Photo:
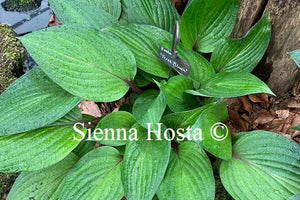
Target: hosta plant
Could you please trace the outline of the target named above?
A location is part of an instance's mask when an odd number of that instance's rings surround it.
[[[215,198],[215,182],[212,164],[216,167],[226,190],[234,199],[288,199],[300,192],[300,148],[296,143],[277,134],[265,131],[241,132],[231,138],[229,128],[223,124],[228,114],[225,98],[257,93],[273,94],[266,84],[250,73],[261,59],[269,43],[271,31],[269,15],[263,16],[243,38],[235,39],[229,37],[235,23],[239,6],[239,0],[194,0],[190,2],[180,18],[170,0],[63,0],[50,0],[50,5],[63,24],[42,30],[20,37],[21,41],[39,66],[25,74],[9,87],[0,97],[0,172],[21,172],[8,196],[7,200],[42,199],[81,200],[100,199],[121,200],[125,195],[128,200],[201,199],[206,200]],[[122,105],[118,111],[99,118],[81,114],[77,105],[84,99],[99,102],[112,102],[125,96],[130,98],[130,103]],[[171,54],[165,61],[176,64],[180,61],[190,66],[189,74],[185,76],[175,70],[170,70],[168,65],[160,59],[159,55],[161,47]],[[175,36],[177,45],[172,45],[175,22],[179,20],[181,40]],[[96,142],[102,145],[94,150]]]

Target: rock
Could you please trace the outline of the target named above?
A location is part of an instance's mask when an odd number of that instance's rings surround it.
[[[26,51],[19,40],[16,37],[16,33],[12,30],[8,24],[0,24],[0,94],[13,82],[17,79],[16,78],[22,74],[23,63],[25,59],[25,55]]]
[[[12,11],[25,12],[40,7],[41,3],[42,0],[7,0],[2,3],[3,8],[7,11]]]

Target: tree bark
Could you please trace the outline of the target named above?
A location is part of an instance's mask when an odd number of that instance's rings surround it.
[[[272,27],[272,32],[270,44],[264,57],[253,73],[265,81],[276,95],[282,95],[290,90],[300,75],[299,69],[291,58],[291,57],[286,53],[300,48],[300,4],[298,0],[241,0],[237,23],[232,34],[232,37],[237,38],[243,37],[246,33],[262,16],[270,11],[270,15]]]

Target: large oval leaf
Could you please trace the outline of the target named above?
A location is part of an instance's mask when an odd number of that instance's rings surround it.
[[[202,96],[223,98],[224,97],[234,97],[241,96],[249,94],[258,93],[266,93],[274,95],[274,94],[265,83],[255,76],[247,72],[221,72],[209,80],[205,82],[201,85],[200,89],[196,91],[191,90],[185,91],[191,94]]]
[[[121,14],[121,4],[120,0],[77,0],[80,1],[85,2],[89,3],[89,4],[97,7],[104,10],[109,13],[117,19],[119,19]]]
[[[211,61],[216,71],[242,71],[251,72],[256,66],[263,56],[268,46],[270,40],[271,34],[271,27],[269,15],[266,15],[250,30],[244,38],[240,39],[235,39],[227,38],[221,43],[217,47],[212,54]]]
[[[180,76],[175,76],[170,79],[167,83],[163,84],[159,84],[161,90],[164,94],[167,104],[173,112],[180,112],[192,109],[198,107],[199,107],[199,102],[196,98],[195,96],[185,93],[185,90],[193,89],[194,85],[192,80],[187,78],[182,75],[178,75]]]
[[[300,146],[292,141],[284,137],[274,133],[263,131],[255,131],[247,133],[239,133],[236,137],[236,141],[233,147],[233,156],[231,160],[222,162],[220,166],[220,174],[222,182],[227,191],[236,199],[251,199],[255,200],[268,199],[287,199],[291,196],[300,192]]]
[[[147,200],[151,200],[155,194],[164,176],[167,167],[170,154],[171,145],[169,141],[164,140],[160,141],[154,140],[146,140],[147,134],[147,130],[137,124],[132,127],[136,128],[139,136],[139,141],[131,141],[127,143],[122,167],[122,181],[125,194],[128,200],[135,200],[140,199]],[[155,138],[154,134],[152,138]]]
[[[57,26],[32,33],[20,38],[26,48],[36,61],[51,79],[52,79],[62,87],[73,94],[90,100],[103,102],[116,100],[122,97],[128,90],[127,82],[133,80],[136,73],[136,65],[134,56],[126,46],[108,34],[92,29],[78,27],[62,26]]]
[[[117,23],[117,18],[116,18],[110,14],[103,10],[90,4],[83,2],[79,1],[67,0],[62,1],[60,0],[50,0],[49,2],[53,10],[63,24],[75,24],[94,28],[100,30],[105,27]]]
[[[29,171],[38,170],[49,166],[58,162],[68,155],[79,143],[79,141],[73,139],[74,135],[79,134],[74,131],[72,126],[62,126],[58,127],[52,127],[42,128],[27,132],[10,136],[0,137],[0,171],[7,172]]]
[[[73,167],[67,176],[62,187],[62,190],[59,196],[59,200],[68,200],[81,199],[94,200],[121,199],[124,195],[121,179],[121,168],[122,158],[119,152],[115,148],[111,147],[100,147],[90,152],[80,159],[77,164]]]
[[[163,116],[162,120],[160,121],[164,124],[169,128],[171,128],[175,130],[181,128],[185,129],[189,126],[194,125],[197,120],[203,111],[204,111],[208,108],[214,106],[214,104],[209,104],[192,110],[181,112],[173,113]]]
[[[30,172],[23,172],[19,175],[12,188],[6,200],[21,200],[28,199],[49,200],[58,200],[58,195],[61,189],[62,183],[65,177],[69,171],[74,165],[78,161],[78,157],[72,153],[63,160],[54,165],[44,169],[36,171]]]
[[[189,64],[190,64],[191,68],[191,69],[190,73],[188,77],[199,84],[200,82],[200,84],[205,81],[210,79],[211,78],[215,75],[215,71],[211,63],[208,61],[200,54],[191,50],[186,49],[180,42],[177,47],[178,55],[178,56]],[[172,45],[170,41],[166,41],[161,44],[170,49]]]
[[[227,160],[231,158],[232,154],[232,150],[231,137],[229,129],[225,124],[221,124],[227,119],[228,112],[226,103],[222,103],[218,104],[215,104],[210,107],[204,110],[198,118],[196,122],[191,126],[192,130],[199,128],[201,129],[202,136],[202,140],[194,142],[200,143],[203,148],[217,157]],[[191,136],[193,139],[195,133],[191,132]]]
[[[180,200],[184,199],[189,200],[202,199],[209,200],[209,199],[213,200],[215,196],[215,182],[212,167],[209,159],[206,154],[203,150],[198,144],[191,142],[185,142],[178,146],[178,151],[172,151],[168,167],[164,179],[161,184],[157,192],[157,195],[160,200]]]
[[[128,1],[128,18],[130,23],[145,24],[152,25],[156,26],[173,33],[174,29],[175,21],[179,19],[177,12],[175,8],[170,0],[132,0]]]
[[[135,119],[139,124],[146,128],[147,127],[147,123],[159,123],[162,116],[165,110],[166,106],[166,101],[163,93],[156,90],[147,90],[141,94],[136,100],[134,103],[132,112]]]
[[[152,74],[156,76],[167,78],[168,76],[169,70],[168,66],[162,63],[159,59],[158,55],[159,47],[163,41],[171,41],[171,34],[159,28],[153,26],[145,25],[141,25],[129,24],[131,25],[116,26],[108,27],[103,30],[112,34],[117,37],[128,46],[135,56],[137,64],[137,67],[148,73]]]
[[[187,8],[183,14],[181,20],[180,26],[180,30],[181,38],[183,43],[187,48],[196,50],[202,52],[212,52],[217,45],[220,39],[224,38],[230,35],[231,32],[234,27],[239,7],[239,0],[193,0],[191,4]]]
[[[96,129],[102,129],[104,133],[104,136],[102,135],[103,140],[97,141],[104,145],[119,146],[125,145],[127,142],[128,137],[130,134],[129,130],[136,122],[132,114],[127,112],[121,111],[117,112],[114,112],[107,115],[98,123]],[[106,135],[106,131],[107,133],[107,138]],[[105,130],[107,129],[108,131]]]
[[[28,72],[11,85],[6,91],[1,94],[0,99],[0,113],[1,117],[0,122],[0,136],[15,134],[39,128],[55,121],[62,117],[78,104],[82,99],[78,97],[75,97],[61,88],[56,84],[38,67]]]

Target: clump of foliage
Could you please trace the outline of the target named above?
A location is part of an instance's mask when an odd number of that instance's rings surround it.
[[[120,199],[125,195],[129,200],[174,199],[215,199],[215,182],[211,163],[204,149],[218,159],[216,163],[223,185],[234,199],[286,199],[300,192],[299,146],[292,141],[274,133],[263,131],[241,132],[232,138],[227,127],[218,123],[225,121],[228,114],[223,98],[263,92],[273,94],[266,84],[250,73],[261,59],[268,45],[271,31],[269,15],[265,15],[242,39],[233,39],[229,37],[235,23],[239,6],[239,0],[194,0],[189,3],[180,20],[180,28],[181,42],[177,45],[178,56],[192,66],[189,76],[184,76],[173,70],[169,79],[169,67],[159,60],[159,47],[163,46],[171,50],[174,24],[180,18],[170,0],[114,0],[64,0],[50,0],[51,6],[64,25],[35,32],[22,37],[20,39],[39,66],[21,77],[0,96],[1,129],[0,134],[0,172],[22,172],[15,183],[8,197],[13,200],[24,199]],[[109,114],[103,118],[97,119],[81,114],[76,105],[83,99],[101,102],[110,102],[122,98],[125,94],[130,96],[131,104],[122,107],[120,111]],[[133,135],[129,134],[118,140],[117,135],[110,135],[110,140],[97,140],[101,135],[98,131],[109,128],[116,130],[123,128],[127,131],[137,130],[138,141],[130,140]],[[197,140],[198,134],[186,129],[202,129],[202,140]],[[81,123],[79,131],[74,131],[74,125],[77,121]],[[209,60],[203,57],[203,53],[212,53]],[[96,140],[103,146],[93,149]],[[154,132],[147,141],[149,128]],[[181,129],[181,133],[174,133],[170,128],[177,130]],[[151,127],[146,123],[153,123]]]

